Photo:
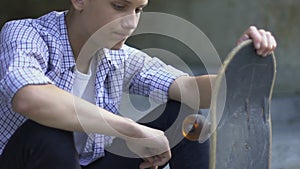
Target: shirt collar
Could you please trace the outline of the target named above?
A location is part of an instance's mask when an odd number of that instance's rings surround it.
[[[66,15],[68,11],[64,11],[66,12],[62,12],[59,16],[59,23],[60,36],[60,40],[62,44],[63,48],[63,59],[61,65],[62,71],[68,70],[72,69],[75,65],[75,61],[74,56],[70,43],[68,36],[68,34],[66,24],[65,15]]]

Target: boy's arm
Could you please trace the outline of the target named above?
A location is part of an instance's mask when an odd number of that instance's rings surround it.
[[[168,141],[163,132],[137,124],[131,120],[116,115],[96,106],[73,95],[53,85],[27,85],[19,90],[12,99],[12,106],[13,110],[43,125],[55,128],[72,131],[78,131],[98,133],[115,136],[119,137],[126,140],[129,147],[132,151],[143,157],[152,155],[159,158],[158,164],[161,165],[167,162],[171,156]]]
[[[175,100],[179,101],[186,104],[192,108],[195,109],[204,108],[208,108],[210,107],[212,88],[212,86],[216,77],[216,75],[204,75],[202,76],[196,76],[192,77],[186,76],[182,76],[176,79],[171,85],[169,91],[169,98]]]
[[[110,127],[118,127],[112,125],[117,122],[127,124],[124,119],[118,116],[114,116],[110,113],[105,110],[100,108],[85,101],[65,91],[60,89],[53,85],[27,85],[18,91],[13,98],[12,103],[12,107],[14,111],[19,113],[30,119],[39,123],[43,125],[55,128],[71,131],[85,131],[89,133],[95,132],[110,135],[114,135],[119,136],[120,133],[116,132],[117,128],[114,130]],[[123,133],[129,135],[131,133]]]

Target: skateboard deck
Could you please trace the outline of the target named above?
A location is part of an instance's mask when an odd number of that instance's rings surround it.
[[[219,71],[215,84],[213,92],[211,108],[211,128],[215,129],[211,135],[210,162],[210,169],[270,169],[271,153],[271,124],[270,105],[271,97],[275,79],[276,71],[276,63],[274,54],[267,57],[262,57],[257,55],[251,40],[248,40],[239,45],[230,52]]]

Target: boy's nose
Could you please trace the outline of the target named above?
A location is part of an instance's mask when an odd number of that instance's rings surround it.
[[[122,28],[127,29],[135,29],[137,27],[139,20],[139,16],[135,14],[131,14],[123,17],[121,22]]]

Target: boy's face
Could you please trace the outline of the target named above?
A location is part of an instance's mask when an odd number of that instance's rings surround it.
[[[136,29],[142,10],[147,4],[149,0],[81,0],[85,3],[83,9],[80,14],[81,16],[81,22],[84,29],[88,37],[95,35],[95,31],[98,34],[96,38],[100,37],[103,44],[103,41],[107,42],[104,47],[115,49],[120,49],[127,39],[132,33]]]

